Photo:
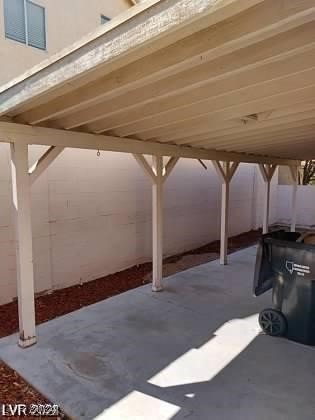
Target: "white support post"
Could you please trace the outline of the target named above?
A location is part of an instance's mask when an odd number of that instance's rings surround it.
[[[298,167],[295,167],[289,166],[290,171],[293,183],[292,187],[292,191],[291,212],[291,222],[290,231],[295,233],[296,229],[297,207],[297,196],[298,176]]]
[[[295,232],[296,231],[296,227],[297,209],[297,183],[294,183],[292,187],[292,194],[291,213],[291,223],[290,230],[291,232]]]
[[[269,180],[266,182],[265,189],[266,187],[265,194],[264,213],[263,216],[263,234],[268,233],[269,229],[269,221],[270,203],[270,182]]]
[[[228,239],[228,232],[229,210],[229,204],[230,182],[239,164],[238,162],[225,162],[213,161],[213,164],[220,179],[222,184],[221,203],[221,223],[220,246],[220,265],[227,265]]]
[[[35,318],[34,285],[32,238],[30,182],[28,171],[28,144],[11,143],[11,163],[12,183],[13,203],[15,214],[15,221],[16,239],[17,245],[16,249],[17,259],[17,281],[18,301],[19,323],[19,345],[22,347],[28,347],[36,343]]]
[[[152,237],[153,253],[152,262],[153,266],[152,283],[152,291],[156,292],[162,290],[163,264],[163,184],[171,173],[179,159],[171,156],[165,168],[164,165],[162,156],[152,156],[152,169],[146,159],[143,155],[133,154],[134,157],[146,175],[148,175],[152,184]]]
[[[275,172],[277,165],[259,164],[259,169],[265,184],[264,210],[263,217],[263,234],[268,233],[269,229],[269,222],[270,200],[270,186],[271,180]]]
[[[153,233],[152,240],[153,238],[153,266],[152,289],[154,291],[162,291],[163,263],[163,200],[163,158],[160,156],[152,156],[153,170],[156,177],[152,187],[152,211]]]
[[[228,227],[229,205],[229,199],[230,185],[228,179],[222,183],[222,187],[221,208],[221,229],[220,252],[220,265],[227,265],[228,238]],[[223,165],[226,166],[226,161]]]

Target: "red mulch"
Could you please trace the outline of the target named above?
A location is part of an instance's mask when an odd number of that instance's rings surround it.
[[[29,410],[32,404],[51,404],[44,397],[35,390],[26,382],[13,370],[0,361],[0,407],[5,404],[11,404],[11,406],[15,404],[25,404]],[[50,419],[54,420],[61,419],[65,420],[68,418],[60,412],[58,416],[53,416],[49,417],[45,416],[39,417],[31,416],[27,416],[27,419],[31,420],[46,419]],[[10,418],[11,419],[17,419],[22,418],[19,416],[11,416],[13,417],[2,416],[2,409],[1,409],[0,419]]]
[[[142,278],[151,271],[151,264],[147,263],[127,269],[121,272],[109,275],[108,276],[79,285],[57,290],[52,293],[36,297],[35,301],[36,313],[36,324],[40,324],[47,321],[68,313],[118,294],[133,288],[139,287],[146,282]],[[0,317],[1,321],[0,328],[0,337],[6,336],[18,330],[18,309],[17,302],[16,301],[0,306]]]
[[[152,263],[145,263],[102,278],[78,285],[54,291],[53,293],[36,297],[35,301],[36,309],[36,323],[39,324],[76,310],[80,308],[103,300],[126,291],[141,286],[149,281],[144,279],[152,270]],[[18,316],[17,301],[0,306],[0,338],[9,335],[18,330]],[[229,239],[229,252],[233,252],[237,250],[253,244],[257,241],[261,234],[260,230],[256,231],[250,231],[233,237]],[[184,255],[202,254],[212,252],[219,252],[220,246],[220,241],[216,241],[191,251],[165,259],[164,263],[169,263],[177,261]]]
[[[262,233],[262,229],[252,230],[235,236],[228,239],[228,253],[231,253],[254,244],[258,241]],[[197,254],[209,253],[216,252],[220,252],[220,241],[218,240],[196,249],[188,252],[182,255]]]
[[[145,279],[152,269],[152,263],[145,263],[105,277],[79,285],[55,291],[47,295],[37,296],[35,300],[36,310],[36,323],[39,324],[97,302],[131,289],[138,287],[149,282]],[[0,361],[0,405],[5,403],[10,404],[44,404],[49,402],[29,385],[13,370]],[[0,306],[0,338],[9,335],[18,330],[18,316],[17,301]],[[261,234],[261,231],[251,231],[236,236],[229,239],[229,252],[233,252],[237,250],[256,243]],[[177,261],[186,255],[193,255],[206,253],[219,252],[220,244],[218,240],[197,249],[165,259],[164,263],[172,263]],[[29,419],[37,419],[40,417],[26,417]],[[56,417],[50,417],[50,419],[56,419]],[[62,419],[67,419],[63,415]],[[12,419],[19,417],[9,417]]]

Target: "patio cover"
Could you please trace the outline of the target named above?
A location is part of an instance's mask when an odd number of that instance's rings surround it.
[[[314,157],[315,73],[315,0],[150,0],[136,6],[64,51],[0,88],[0,141],[11,143],[12,156],[13,199],[17,213],[17,236],[20,252],[18,257],[19,275],[19,301],[27,302],[24,316],[20,316],[20,324],[32,315],[33,284],[29,186],[65,147],[72,147],[132,153],[151,180],[153,187],[153,288],[160,291],[162,271],[162,185],[180,157],[213,161],[222,183],[221,261],[226,264],[227,227],[229,183],[240,162],[258,163],[266,186],[264,232],[268,227],[270,181],[277,165],[289,165],[296,186],[298,161]],[[51,146],[33,168],[28,168],[27,148],[31,143]],[[25,328],[20,327],[22,342],[35,336],[32,320]],[[152,166],[143,155],[153,155]],[[166,155],[171,158],[166,165],[163,159]]]

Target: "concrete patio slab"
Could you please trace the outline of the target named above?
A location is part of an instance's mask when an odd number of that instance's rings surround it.
[[[39,342],[36,346],[23,350],[17,347],[15,335],[0,340],[0,357],[52,401],[58,404],[74,419],[137,420],[166,420],[170,419],[215,420],[313,420],[315,411],[315,349],[281,339],[271,338],[260,333],[257,318],[258,311],[271,304],[271,296],[267,294],[258,299],[252,298],[252,282],[255,259],[255,246],[232,254],[229,266],[220,266],[217,260],[171,276],[165,280],[165,290],[161,293],[152,293],[148,284],[41,325],[38,329]]]

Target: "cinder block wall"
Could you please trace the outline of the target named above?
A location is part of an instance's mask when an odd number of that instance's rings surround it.
[[[131,155],[103,152],[99,158],[95,151],[66,149],[32,187],[32,215],[35,279],[36,293],[85,282],[151,259],[151,184]],[[206,172],[197,161],[182,159],[178,164],[166,182],[164,196],[164,254],[170,255],[197,247],[219,238],[220,224],[220,183],[209,161],[209,168]],[[16,297],[15,247],[12,216],[10,162],[9,145],[0,145],[0,305]],[[252,229],[254,209],[253,192],[257,188],[260,203],[260,190],[255,183],[261,183],[254,178],[255,166],[243,164],[238,169],[231,185],[230,212],[230,236]],[[30,150],[30,165],[44,152],[45,148],[32,146]]]
[[[305,227],[315,229],[315,185],[306,185],[308,186],[299,185],[297,191],[297,224]],[[277,210],[278,220],[280,223],[289,224],[291,223],[291,210],[292,190],[292,186],[286,185],[278,185],[278,193]]]

